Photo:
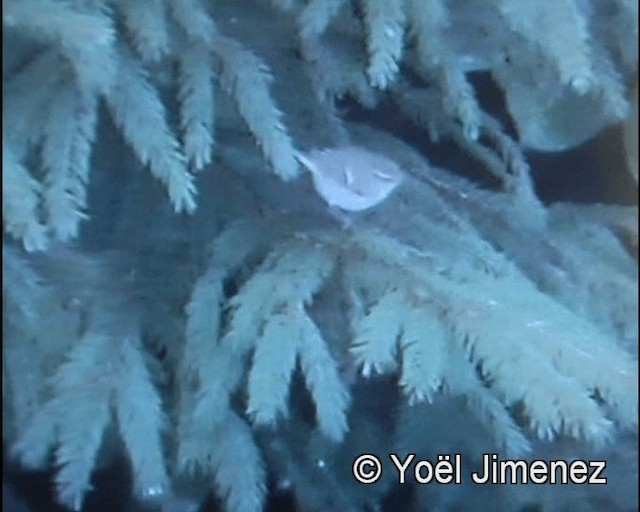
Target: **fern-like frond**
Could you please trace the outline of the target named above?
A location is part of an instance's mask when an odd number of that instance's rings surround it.
[[[48,223],[56,238],[63,241],[76,238],[78,234],[80,222],[88,217],[85,213],[86,203],[86,188],[89,178],[91,150],[96,137],[97,111],[97,97],[85,95],[71,84],[62,84],[51,107],[45,128],[45,135],[41,151],[43,168],[46,172],[45,187],[43,198]]]
[[[209,15],[202,0],[169,0],[169,4],[173,18],[184,31],[191,42],[202,44],[211,44],[216,30],[215,24],[213,20]]]
[[[399,69],[398,64],[402,56],[405,19],[404,0],[365,0],[364,5],[365,22],[367,27],[367,44],[369,56],[369,61],[367,72],[370,83],[375,87],[385,89],[393,80]]]
[[[44,249],[48,243],[47,231],[45,226],[40,218],[38,205],[40,201],[41,185],[31,176],[26,168],[17,161],[16,157],[3,139],[2,156],[2,190],[3,204],[2,209],[4,227],[10,235],[21,242],[25,249],[30,252]]]
[[[120,432],[126,446],[132,468],[135,492],[141,497],[153,498],[167,492],[169,488],[169,480],[166,469],[161,436],[165,426],[160,397],[152,382],[137,341],[130,338],[111,341],[117,348],[117,359],[127,371],[121,371],[116,383],[114,381],[113,401]]]
[[[490,389],[505,406],[523,405],[530,429],[540,438],[551,439],[562,434],[599,445],[610,439],[614,420],[625,428],[635,428],[637,421],[637,397],[636,368],[629,356],[590,325],[547,296],[541,293],[513,267],[504,263],[500,274],[475,272],[471,282],[462,267],[460,275],[444,273],[437,261],[420,255],[384,236],[364,232],[355,237],[356,248],[363,248],[372,259],[379,259],[395,271],[406,272],[406,278],[413,288],[418,287],[436,309],[437,319],[450,335],[445,338],[465,354],[469,364],[479,367],[483,378],[490,382]],[[605,402],[608,409],[603,408],[593,399],[594,390]],[[441,327],[429,330],[440,338]],[[409,311],[419,310],[409,301]]]
[[[86,493],[91,489],[90,481],[98,452],[102,443],[104,432],[110,421],[110,401],[112,394],[113,376],[108,374],[109,370],[105,362],[109,360],[111,339],[107,336],[90,333],[71,352],[68,362],[62,365],[56,375],[54,387],[54,397],[51,405],[56,433],[56,447],[55,455],[56,463],[60,468],[56,476],[58,501],[73,510],[80,510]]]
[[[397,349],[397,342],[401,331],[404,318],[405,310],[402,292],[394,289],[386,292],[370,307],[368,312],[362,317],[354,327],[354,340],[350,349],[358,365],[362,367],[363,376],[368,377],[372,372],[379,373],[384,373],[390,369],[394,369],[396,365]]]
[[[170,41],[165,0],[142,0],[133,2],[128,0],[117,0],[116,5],[123,16],[124,21],[135,48],[145,62],[154,62],[159,60],[169,52]]]
[[[234,98],[240,114],[248,126],[265,156],[270,162],[274,172],[284,180],[292,180],[300,174],[292,141],[282,120],[283,114],[276,106],[269,92],[269,87],[273,78],[265,64],[252,52],[233,39],[218,34],[215,39],[213,50],[222,63],[222,73],[219,78],[222,88]]]
[[[184,156],[179,151],[180,146],[167,124],[165,110],[156,91],[149,81],[146,73],[132,57],[123,51],[120,56],[120,64],[114,85],[107,96],[107,103],[114,119],[142,163],[149,166],[152,174],[166,187],[176,212],[186,211],[191,214],[195,209],[195,189],[192,176],[187,169]]]
[[[591,60],[590,37],[587,17],[576,0],[562,0],[557,2],[548,0],[523,5],[519,1],[507,0],[498,0],[498,9],[511,28],[529,40],[538,44],[556,63],[561,82],[570,86],[580,93],[585,93],[597,83]]]
[[[196,171],[200,170],[211,162],[212,153],[214,118],[213,71],[212,55],[208,49],[201,41],[187,45],[180,57],[180,89],[179,98],[181,102],[180,115],[184,153],[191,167]]]
[[[298,357],[308,387],[316,406],[316,417],[321,430],[329,437],[340,440],[346,431],[346,409],[349,397],[339,377],[337,367],[319,331],[305,309],[322,286],[334,267],[332,251],[318,246],[312,241],[294,240],[281,243],[268,256],[231,302],[233,309],[228,333],[221,341],[240,353],[245,353],[253,349],[253,361],[249,375],[247,412],[257,424],[273,425],[279,414],[285,413],[290,380]]]
[[[264,503],[266,491],[266,477],[262,459],[258,450],[253,440],[251,431],[244,421],[233,413],[229,413],[220,423],[215,430],[216,447],[213,457],[213,464],[215,468],[215,484],[218,494],[225,500],[226,510],[241,512],[262,512]]]
[[[340,376],[337,365],[329,350],[328,346],[316,325],[309,318],[303,318],[300,323],[302,334],[300,341],[299,352],[300,365],[308,388],[315,405],[316,420],[320,431],[333,442],[341,442],[348,430],[347,417],[347,410],[350,403],[350,396],[347,389]]]
[[[402,365],[401,376],[399,384],[402,388],[405,395],[409,396],[409,402],[414,403],[426,400],[431,402],[435,394],[439,391],[447,371],[446,362],[446,354],[448,338],[448,333],[431,307],[427,306],[410,311],[404,322],[400,342],[402,353]]]
[[[256,424],[274,426],[278,417],[287,413],[287,404],[291,379],[296,365],[296,344],[300,341],[294,312],[286,311],[275,314],[267,319],[257,340],[248,382],[248,397],[247,413]]]
[[[18,27],[36,39],[54,44],[66,58],[67,62],[74,70],[79,85],[88,93],[106,93],[110,87],[114,78],[115,64],[113,49],[116,37],[112,19],[99,9],[93,11],[76,9],[68,2],[29,0],[9,0],[3,6],[3,23],[11,27]]]

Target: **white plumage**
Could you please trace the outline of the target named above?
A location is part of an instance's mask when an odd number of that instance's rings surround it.
[[[398,165],[393,161],[386,157],[356,146],[325,149],[315,149],[306,154],[298,152],[296,156],[303,166],[311,172],[315,188],[318,193],[329,205],[348,211],[362,211],[370,208],[382,202],[402,181],[404,174]]]

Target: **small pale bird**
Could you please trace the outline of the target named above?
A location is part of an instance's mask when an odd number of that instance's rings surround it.
[[[404,174],[400,167],[392,160],[384,156],[356,146],[349,146],[338,148],[314,149],[307,153],[297,152],[296,156],[300,163],[311,172],[314,186],[319,195],[326,201],[329,206],[352,212],[367,210],[384,201],[403,180]]]

